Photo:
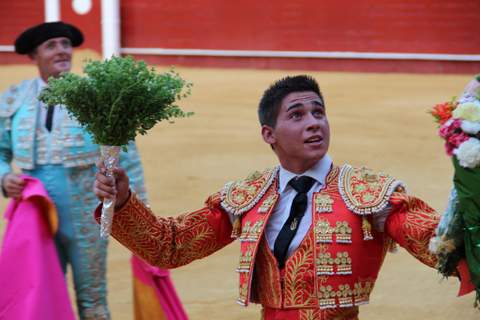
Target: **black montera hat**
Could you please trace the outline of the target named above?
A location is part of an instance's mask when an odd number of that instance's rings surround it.
[[[34,51],[37,46],[52,38],[61,37],[65,37],[70,39],[73,47],[80,46],[83,42],[84,38],[82,33],[79,29],[72,25],[60,22],[50,22],[37,25],[26,30],[17,37],[14,44],[16,53],[21,54],[28,54]]]

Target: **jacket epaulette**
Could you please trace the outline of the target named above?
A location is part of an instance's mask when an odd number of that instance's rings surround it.
[[[339,176],[338,185],[341,196],[348,208],[353,212],[359,215],[370,215],[384,210],[387,206],[392,193],[399,189],[405,189],[404,183],[382,172],[374,172],[370,169],[364,167],[356,168],[347,164],[342,166]]]
[[[225,185],[221,193],[221,205],[224,210],[234,215],[239,216],[251,209],[256,205],[265,194],[274,181],[278,174],[278,167],[269,169],[262,172],[257,171],[249,175],[246,179],[230,182]]]
[[[25,80],[19,84],[10,86],[0,97],[0,118],[6,118],[11,117],[20,107],[23,102],[28,96],[33,94],[32,90],[36,90],[35,84],[35,80]],[[28,88],[27,92],[25,92],[24,87]]]

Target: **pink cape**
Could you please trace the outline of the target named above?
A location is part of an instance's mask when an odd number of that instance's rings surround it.
[[[37,179],[23,175],[22,177],[26,183],[21,200],[10,200],[5,213],[5,218],[9,220],[4,237],[0,258],[0,319],[30,320],[34,319],[47,320],[74,320],[75,318],[70,302],[66,282],[59,262],[53,237],[56,231],[58,223],[55,208],[41,182]]]
[[[188,317],[183,308],[182,304],[177,295],[169,274],[168,270],[161,269],[150,265],[132,254],[131,263],[132,264],[135,318],[137,320],[161,319],[170,320],[188,320]]]

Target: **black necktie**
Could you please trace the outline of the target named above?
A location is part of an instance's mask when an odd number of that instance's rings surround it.
[[[48,131],[51,131],[53,122],[54,107],[56,107],[53,105],[49,105],[47,110],[47,114],[46,119],[45,126]]]
[[[307,207],[308,199],[307,194],[315,181],[313,178],[305,176],[300,176],[289,181],[289,185],[293,187],[297,192],[297,194],[294,198],[291,207],[289,216],[282,228],[274,244],[274,253],[279,265],[279,269],[283,269],[287,255],[289,246],[297,231],[298,227]]]

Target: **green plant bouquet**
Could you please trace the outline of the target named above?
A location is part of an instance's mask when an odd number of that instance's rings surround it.
[[[128,142],[134,140],[137,134],[143,135],[159,121],[192,115],[182,111],[175,102],[190,94],[191,84],[182,79],[179,75],[172,70],[164,73],[158,73],[152,68],[148,68],[144,61],[136,61],[130,57],[113,57],[104,61],[89,61],[84,68],[84,77],[69,72],[56,79],[49,79],[49,85],[41,92],[39,99],[46,105],[64,105],[72,116],[92,135],[95,142],[100,145],[101,159],[105,165],[108,176],[113,176],[112,171],[119,159],[120,148],[126,149]],[[101,219],[101,237],[109,237],[115,201],[104,200]]]
[[[436,230],[436,236],[430,241],[430,250],[438,256],[438,271],[446,277],[457,273],[460,261],[466,258],[470,280],[476,291],[475,306],[480,302],[480,91],[480,78],[477,77],[476,82],[472,81],[470,89],[466,91],[461,99],[457,102],[453,100],[449,102],[436,105],[430,113],[434,116],[439,125],[439,134],[445,141],[445,148],[448,155],[452,157],[454,172],[453,185],[447,208]]]

